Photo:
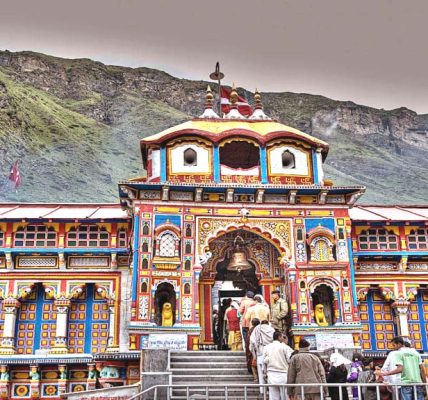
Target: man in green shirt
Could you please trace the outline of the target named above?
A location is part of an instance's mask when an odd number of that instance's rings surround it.
[[[405,347],[404,339],[401,337],[396,337],[391,340],[394,347],[397,352],[394,357],[393,361],[396,366],[396,368],[388,372],[380,372],[380,376],[387,376],[401,373],[401,400],[415,400],[414,393],[416,389],[417,400],[424,400],[425,386],[415,386],[417,384],[426,382],[425,370],[424,369],[422,359],[419,353],[413,349]]]

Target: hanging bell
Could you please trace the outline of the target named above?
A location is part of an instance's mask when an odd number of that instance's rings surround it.
[[[238,243],[239,238],[244,245],[244,241],[241,236],[237,236],[234,241],[234,249],[227,268],[230,271],[234,271],[239,273],[243,270],[247,270],[252,268],[251,264],[248,262],[246,254],[244,250],[243,251],[243,246]]]

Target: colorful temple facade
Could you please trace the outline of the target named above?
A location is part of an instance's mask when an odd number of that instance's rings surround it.
[[[148,176],[119,183],[120,204],[0,204],[0,398],[23,399],[27,398],[56,399],[61,393],[80,391],[112,385],[125,385],[139,381],[139,352],[141,348],[215,349],[212,319],[213,310],[224,298],[241,296],[249,289],[262,294],[269,304],[271,290],[279,289],[290,305],[290,333],[296,341],[303,335],[320,351],[330,347],[361,347],[364,352],[379,357],[385,355],[391,338],[397,334],[409,337],[417,350],[428,351],[428,207],[391,207],[354,205],[365,189],[359,186],[336,186],[324,177],[323,162],[328,152],[328,143],[270,119],[263,111],[259,94],[255,95],[256,111],[247,119],[239,113],[233,91],[230,112],[221,119],[212,108],[212,95],[209,90],[203,116],[141,140],[141,154]],[[245,264],[235,263],[238,253]]]

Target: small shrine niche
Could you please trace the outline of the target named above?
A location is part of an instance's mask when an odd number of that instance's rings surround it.
[[[321,284],[316,287],[312,293],[312,299],[314,318],[315,323],[321,326],[329,326],[334,324],[334,296],[333,289],[329,286],[325,284]]]
[[[172,284],[168,282],[161,282],[157,287],[154,298],[155,306],[155,323],[159,326],[173,326],[175,322],[176,312],[176,294],[174,288]]]

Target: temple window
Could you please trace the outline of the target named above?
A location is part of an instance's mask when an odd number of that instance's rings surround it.
[[[358,237],[359,247],[362,250],[398,250],[398,237],[391,231],[381,228],[377,229],[373,229],[363,230]]]
[[[100,227],[96,225],[80,225],[79,227],[75,227],[71,228],[67,235],[66,243],[67,247],[108,247],[110,242],[110,235],[104,227]]]
[[[339,228],[338,231],[338,239],[341,240],[345,239],[344,230],[343,228]]]
[[[291,169],[295,168],[295,157],[289,150],[285,150],[282,154],[281,161],[282,159],[282,167],[287,169]]]
[[[329,252],[327,240],[319,239],[315,242],[314,246],[311,259],[315,261],[328,261],[329,259]]]
[[[192,235],[192,229],[190,224],[187,224],[186,227],[185,234],[187,237],[191,237]]]
[[[424,250],[428,249],[428,228],[420,228],[422,229],[417,229],[411,230],[409,235],[408,236],[408,248],[411,250]]]
[[[147,293],[148,291],[148,286],[147,282],[143,282],[141,285],[141,292],[143,293]]]
[[[189,283],[185,283],[183,293],[186,294],[190,294],[191,290],[190,284]]]
[[[297,235],[296,233],[297,239],[298,241],[302,241],[303,239],[303,230],[299,228],[298,230],[297,228]]]
[[[185,252],[186,254],[190,254],[192,250],[191,243],[190,244],[189,242],[185,244]]]
[[[4,245],[4,239],[5,235],[4,237],[5,233],[4,232],[0,230],[0,247],[3,247]]]
[[[187,148],[184,152],[183,154],[184,164],[186,166],[196,166],[197,164],[197,154],[195,150],[191,148]]]
[[[184,268],[186,270],[190,270],[191,268],[191,262],[189,259],[185,261]]]
[[[127,235],[127,231],[124,229],[120,229],[118,232],[118,247],[127,247],[128,238]]]
[[[175,255],[176,243],[177,239],[175,235],[173,233],[167,232],[161,236],[161,237],[159,241],[159,256],[164,257],[174,257]]]
[[[148,252],[149,250],[148,242],[143,242],[142,247],[142,252]]]
[[[148,259],[146,258],[145,257],[142,261],[142,268],[144,269],[148,269]]]
[[[143,236],[144,235],[149,235],[149,227],[148,223],[144,223],[142,231]]]
[[[53,227],[48,227],[44,225],[29,225],[25,227],[19,227],[14,235],[14,246],[19,247],[55,247],[57,244],[57,234]]]
[[[220,164],[221,164],[233,169],[248,169],[260,166],[260,152],[259,148],[255,144],[243,141],[232,141],[234,142],[227,143],[220,148]]]

